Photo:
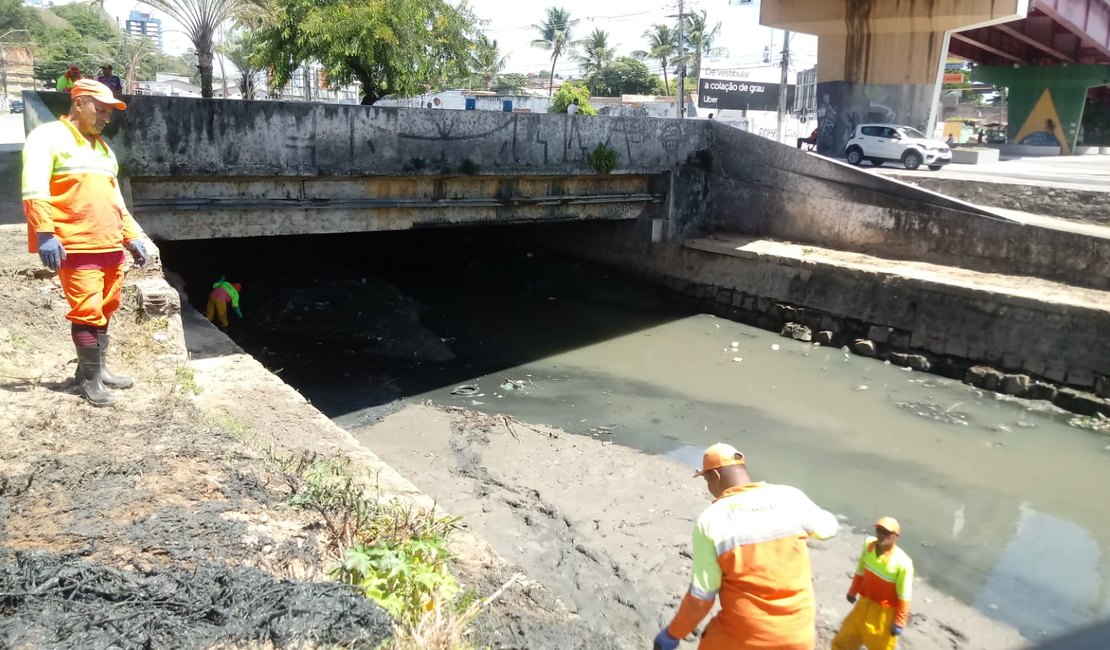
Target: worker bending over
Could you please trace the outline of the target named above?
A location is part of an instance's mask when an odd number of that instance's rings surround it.
[[[674,650],[710,611],[719,597],[722,611],[707,625],[698,647],[702,650],[747,650],[751,649],[812,650],[815,640],[815,604],[807,538],[827,539],[836,535],[838,524],[835,516],[814,504],[802,491],[792,487],[751,481],[743,454],[730,445],[719,442],[705,450],[701,470],[693,475],[703,477],[714,501],[699,517],[693,530],[693,573],[690,587],[671,623],[656,636],[655,649]]]
[[[855,604],[832,643],[833,650],[858,650],[862,644],[869,650],[893,650],[908,621],[913,577],[913,561],[896,543],[900,535],[900,524],[893,517],[882,517],[875,524],[876,536],[867,539],[860,557],[856,572],[847,595],[848,601]]]
[[[209,295],[206,310],[206,319],[226,330],[229,326],[228,313],[228,302],[238,318],[243,318],[239,303],[241,284],[237,283],[229,283],[222,277],[212,285],[212,290]]]

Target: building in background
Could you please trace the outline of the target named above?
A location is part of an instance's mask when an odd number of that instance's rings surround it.
[[[817,67],[797,72],[796,88],[794,100],[793,111],[796,115],[803,119],[816,115],[817,107]]]
[[[163,31],[161,18],[155,17],[150,11],[131,10],[125,25],[125,29],[126,33],[133,37],[143,37],[148,38],[154,42],[161,52],[163,48]]]

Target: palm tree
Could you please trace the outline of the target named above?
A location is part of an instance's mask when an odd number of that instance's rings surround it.
[[[609,33],[599,28],[596,29],[585,39],[576,42],[577,47],[581,48],[581,53],[574,56],[580,62],[583,73],[587,76],[598,73],[614,60],[615,48],[609,47],[608,42]]]
[[[544,22],[532,27],[540,33],[540,38],[533,40],[532,46],[551,51],[552,66],[549,81],[549,97],[552,95],[555,65],[559,57],[563,54],[563,50],[570,41],[572,23],[569,12],[565,8],[549,7],[546,10],[546,18]]]
[[[641,50],[633,52],[633,56],[642,59],[651,59],[659,62],[664,76],[665,87],[669,90],[668,68],[674,61],[677,50],[677,31],[666,24],[654,24],[651,29],[644,31],[643,36],[649,46],[648,51]]]
[[[235,65],[239,72],[236,84],[241,93],[242,99],[248,101],[252,100],[263,91],[258,85],[256,77],[264,70],[253,61],[253,33],[249,30],[235,32],[219,49],[221,54],[227,58]]]
[[[496,39],[491,39],[483,33],[478,35],[475,41],[474,68],[482,82],[484,89],[490,89],[497,75],[506,67],[509,57],[501,55],[498,44]]]
[[[217,30],[223,23],[237,15],[247,5],[247,0],[141,0],[146,4],[167,14],[183,26],[195,49],[198,62],[197,67],[201,77],[202,98],[212,98],[213,54]]]
[[[696,79],[699,76],[703,57],[727,56],[728,52],[727,48],[714,47],[713,43],[720,34],[721,26],[720,21],[710,29],[707,23],[707,12],[703,10],[699,13],[694,13],[686,15],[686,44],[694,58],[694,65],[690,76]]]

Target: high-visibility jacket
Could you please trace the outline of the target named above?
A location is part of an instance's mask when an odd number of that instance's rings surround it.
[[[67,251],[73,253],[99,253],[123,251],[123,244],[145,236],[124,203],[117,178],[118,164],[115,155],[101,137],[97,136],[91,142],[64,116],[57,121],[41,125],[28,134],[23,150],[22,196],[24,209],[28,224],[28,252],[37,252],[37,232],[49,232],[57,236]]]
[[[240,294],[231,283],[221,279],[212,285],[213,290],[223,289],[226,293],[227,297],[230,301],[232,308],[239,308],[239,302]]]
[[[767,648],[812,647],[815,631],[815,605],[807,537],[826,539],[835,535],[838,527],[835,516],[819,508],[800,489],[760,482],[729,488],[697,520],[693,536],[693,574],[690,588],[668,630],[672,637],[681,639],[693,630],[719,597],[722,608],[714,622],[729,638],[725,644],[729,648]]]
[[[903,627],[908,623],[914,571],[911,558],[900,548],[896,546],[882,556],[877,555],[876,550],[877,537],[869,537],[866,541],[849,592],[849,596],[859,596],[877,603],[882,606],[895,609],[894,624]]]

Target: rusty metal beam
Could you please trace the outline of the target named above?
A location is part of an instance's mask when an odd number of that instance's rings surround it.
[[[962,42],[982,50],[1016,63],[1025,63],[1025,61],[1019,57],[972,38],[964,33],[958,32],[952,33],[951,38]]]
[[[994,26],[994,28],[1010,36],[1015,39],[1057,58],[1070,63],[1074,63],[1076,59],[1057,50],[1052,47],[1037,40],[1019,31],[1004,24]]]

